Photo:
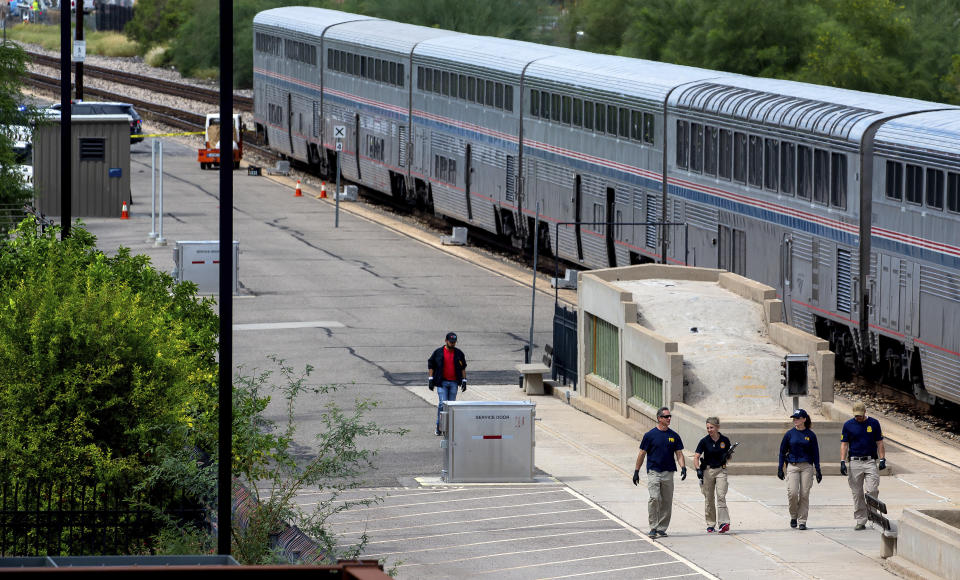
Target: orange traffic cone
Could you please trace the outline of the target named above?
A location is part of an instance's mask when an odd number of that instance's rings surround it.
[[[322,181],[322,183],[319,198],[324,199],[322,198],[327,198],[326,186],[325,181]]]
[[[129,213],[127,203],[128,202],[124,201],[122,207],[121,215],[121,219],[129,219]]]
[[[300,181],[298,178],[294,197],[302,197],[302,193],[301,188]]]

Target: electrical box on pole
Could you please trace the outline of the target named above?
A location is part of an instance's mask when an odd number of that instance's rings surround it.
[[[808,390],[807,379],[808,375],[807,370],[809,360],[809,356],[805,354],[786,354],[783,362],[781,362],[781,382],[786,389],[788,396],[800,397],[808,395]]]

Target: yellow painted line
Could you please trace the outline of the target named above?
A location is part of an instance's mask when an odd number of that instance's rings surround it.
[[[205,133],[204,131],[197,131],[193,132],[178,132],[174,133],[152,134],[146,134],[132,135],[130,136],[136,138],[159,137],[179,136],[188,135],[201,135]]]
[[[738,389],[767,389],[766,385],[741,385],[734,388]]]

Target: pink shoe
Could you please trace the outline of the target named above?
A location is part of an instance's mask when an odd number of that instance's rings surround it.
[[[727,523],[721,523],[719,527],[718,532],[721,533],[725,533],[730,530],[730,525]]]

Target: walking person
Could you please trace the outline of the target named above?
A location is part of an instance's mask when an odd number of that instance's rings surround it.
[[[428,387],[432,392],[436,387],[438,395],[438,405],[435,435],[441,435],[440,427],[440,415],[445,401],[455,401],[458,387],[463,391],[468,387],[465,372],[467,365],[464,353],[456,347],[457,335],[453,332],[448,332],[445,338],[445,344],[434,351],[428,360]]]
[[[720,421],[716,416],[706,418],[706,435],[699,442],[694,453],[694,466],[705,498],[704,511],[708,534],[718,531],[725,534],[730,528],[730,518],[726,500],[728,485],[726,465],[733,451],[730,440],[719,432]]]
[[[844,423],[841,435],[841,474],[848,476],[848,483],[852,493],[854,506],[855,530],[863,530],[866,526],[868,512],[865,497],[865,493],[877,498],[879,491],[879,472],[886,468],[884,441],[880,425],[875,418],[867,417],[864,403],[858,401],[851,407],[855,416]]]
[[[648,505],[648,519],[651,528],[648,534],[649,538],[664,537],[668,535],[666,531],[671,519],[674,487],[674,475],[678,462],[681,468],[681,481],[686,479],[685,459],[682,453],[683,445],[679,435],[669,428],[672,415],[668,407],[663,407],[657,411],[657,426],[644,435],[641,442],[632,480],[634,485],[638,485],[640,480],[639,472],[646,458],[647,463]]]
[[[781,442],[778,466],[778,479],[787,481],[787,492],[790,517],[790,527],[806,531],[809,508],[809,496],[814,476],[818,484],[822,481],[822,476],[819,457],[819,447],[816,435],[810,428],[811,421],[807,411],[797,408],[790,417],[793,421],[794,427],[786,432]]]

